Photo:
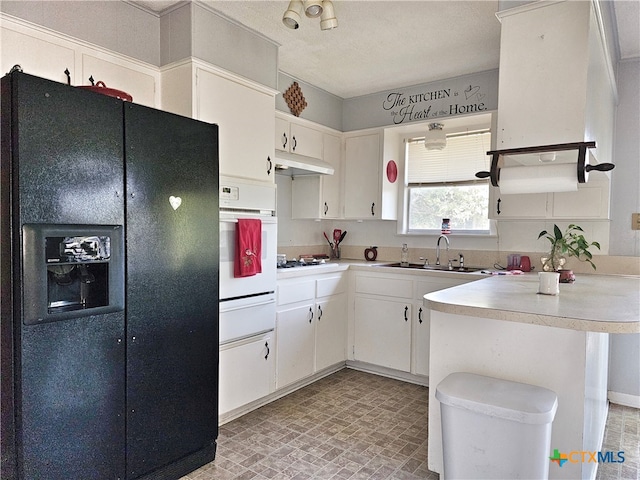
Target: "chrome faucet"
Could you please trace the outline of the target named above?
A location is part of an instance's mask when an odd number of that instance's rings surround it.
[[[440,264],[440,240],[444,238],[446,242],[446,248],[447,252],[449,251],[450,243],[448,237],[445,235],[440,235],[440,236],[437,241],[436,254],[436,265],[439,266]]]

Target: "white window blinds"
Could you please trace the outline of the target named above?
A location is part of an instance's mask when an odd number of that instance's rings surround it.
[[[486,153],[490,148],[492,134],[487,131],[447,136],[447,146],[442,150],[427,150],[424,146],[424,139],[410,140],[407,151],[408,159],[407,163],[408,185],[413,186],[431,184],[440,184],[461,183],[473,181],[486,182],[475,177],[476,172],[489,170],[490,158]]]

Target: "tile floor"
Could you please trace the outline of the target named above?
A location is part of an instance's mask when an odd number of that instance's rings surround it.
[[[181,480],[270,479],[296,480],[313,479],[418,479],[437,480],[439,475],[427,469],[428,389],[424,387],[349,369],[344,369],[221,427],[216,460],[185,476]],[[598,480],[623,479],[640,479],[639,457],[640,439],[639,432],[640,410],[611,405],[603,450],[625,450],[625,464],[600,464]]]

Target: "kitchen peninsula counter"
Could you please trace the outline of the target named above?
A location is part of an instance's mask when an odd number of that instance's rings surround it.
[[[538,325],[542,325],[575,330],[612,333],[640,333],[640,276],[589,275],[580,275],[574,284],[560,284],[560,294],[556,296],[536,294],[538,287],[538,276],[533,274],[515,276],[496,276],[445,290],[431,293],[425,296],[425,306],[436,311]]]
[[[428,465],[430,470],[442,473],[442,452],[440,406],[435,394],[438,384],[452,372],[469,372],[548,388],[558,395],[558,408],[552,427],[552,435],[549,456],[556,448],[560,453],[601,451],[608,408],[607,389],[609,334],[640,333],[640,276],[579,275],[574,284],[560,284],[560,295],[550,296],[538,294],[538,275],[529,274],[518,276],[495,276],[425,295],[424,303],[430,310],[429,426]],[[597,463],[587,462],[566,462],[561,468],[554,462],[549,464],[549,479],[595,478]]]

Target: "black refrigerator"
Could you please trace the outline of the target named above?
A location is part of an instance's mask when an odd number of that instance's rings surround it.
[[[0,200],[1,422],[1,479],[175,479],[214,459],[218,429],[218,130],[216,126],[14,71],[2,79]]]

